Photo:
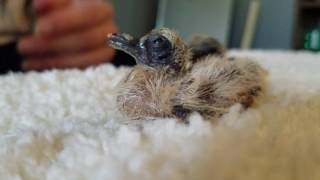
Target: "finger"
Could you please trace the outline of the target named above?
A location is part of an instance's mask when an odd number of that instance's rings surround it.
[[[76,55],[70,55],[58,57],[50,57],[38,59],[37,58],[33,58],[26,60],[23,64],[23,69],[28,70],[40,70],[56,68],[61,68],[59,69],[68,68],[84,68],[93,65],[98,65],[107,62],[111,60],[115,53],[114,49],[105,47],[100,49],[91,51]]]
[[[112,19],[113,13],[112,7],[109,3],[99,2],[92,3],[82,3],[77,6],[70,6],[65,9],[61,10],[57,10],[42,17],[38,19],[38,22],[36,26],[36,34],[47,37],[66,33],[74,31],[88,27],[93,26],[102,22],[108,20]]]
[[[66,7],[71,1],[72,0],[33,0],[33,6],[35,10],[38,14],[42,14],[48,12],[50,10]]]
[[[111,22],[105,22],[105,23],[93,28],[87,30],[82,32],[71,33],[67,35],[62,37],[49,39],[38,37],[27,37],[19,41],[18,48],[20,53],[26,55],[40,55],[53,53],[55,54],[80,52],[85,50],[92,49],[105,46],[105,36],[109,33],[117,32],[117,27]]]

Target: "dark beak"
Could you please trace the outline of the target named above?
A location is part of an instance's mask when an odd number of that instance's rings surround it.
[[[132,56],[137,60],[139,56],[139,54],[138,39],[134,38],[131,36],[127,34],[121,33],[111,33],[113,34],[108,34],[108,45],[114,48],[125,52]]]

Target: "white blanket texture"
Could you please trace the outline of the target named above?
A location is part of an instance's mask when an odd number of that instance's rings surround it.
[[[188,180],[320,180],[320,55],[304,52],[276,51],[230,51],[229,55],[252,57],[269,71],[268,79],[269,84],[266,96],[261,105],[242,112],[240,106],[236,105],[215,124],[203,120],[199,114],[193,114],[190,118],[190,124],[179,123],[172,119],[162,119],[144,122],[140,126],[123,123],[127,120],[118,113],[115,103],[116,84],[125,76],[129,68],[117,69],[111,65],[104,65],[83,71],[75,70],[56,70],[40,73],[31,72],[26,74],[10,74],[0,78],[0,180],[27,180],[122,180],[126,179],[139,180],[159,179]]]

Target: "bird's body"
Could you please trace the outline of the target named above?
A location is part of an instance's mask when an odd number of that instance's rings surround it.
[[[225,57],[208,56],[194,65],[190,72],[179,82],[179,86],[176,94],[172,102],[174,107],[178,107],[192,112],[193,111],[198,112],[208,119],[215,119],[227,112],[232,105],[239,103],[245,108],[249,107],[255,104],[265,88],[265,79],[266,71],[263,69],[256,63],[248,59],[239,58],[231,61]]]
[[[236,58],[231,60],[222,54],[209,53],[207,46],[205,49],[206,55],[200,52],[201,56],[196,61],[192,55],[191,50],[177,35],[174,31],[165,28],[153,32],[142,38],[136,46],[124,41],[124,38],[132,40],[126,37],[128,35],[114,35],[114,37],[110,37],[111,45],[117,48],[121,41],[119,49],[123,49],[136,58],[138,65],[134,67],[124,80],[121,82],[117,99],[118,106],[120,111],[131,119],[145,119],[161,117],[163,118],[170,117],[182,120],[186,120],[189,114],[193,112],[198,112],[207,119],[214,120],[227,112],[230,107],[237,103],[241,104],[245,108],[252,106],[262,94],[265,84],[265,78],[266,74],[265,70],[256,63],[248,59]],[[152,58],[147,55],[152,54]],[[124,43],[125,48],[121,47]]]
[[[170,77],[167,72],[159,71],[141,66],[136,66],[131,71],[119,86],[117,101],[119,109],[122,112],[132,119],[141,119],[159,117],[172,117],[172,106],[171,99],[175,96],[178,86],[177,82],[178,78]]]

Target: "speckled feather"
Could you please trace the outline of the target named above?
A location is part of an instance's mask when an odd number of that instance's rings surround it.
[[[203,115],[206,119],[214,120],[226,113],[231,106],[238,103],[242,104],[244,108],[250,107],[256,103],[258,98],[263,94],[265,83],[266,71],[256,63],[244,58],[236,58],[232,61],[223,56],[209,55],[197,61],[193,65],[191,50],[182,39],[181,40],[175,32],[169,29],[163,28],[158,31],[166,37],[173,44],[174,50],[173,63],[158,69],[153,68],[143,65],[139,65],[133,68],[126,78],[119,86],[117,102],[120,111],[131,119],[146,119],[156,117],[172,117],[185,120],[191,112],[198,112]]]

